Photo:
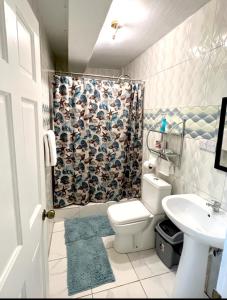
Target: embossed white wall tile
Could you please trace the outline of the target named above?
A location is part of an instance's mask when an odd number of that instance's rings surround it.
[[[154,65],[153,70],[153,74],[160,72],[178,64],[188,59],[187,55],[189,44],[189,40],[187,35],[187,31],[186,24],[182,23],[165,36],[160,40],[153,46],[153,59]]]
[[[136,63],[135,60],[123,68],[122,69],[122,73],[125,74],[129,75],[131,78],[134,78],[134,75],[133,70],[135,69],[134,67]]]
[[[208,201],[212,202],[214,199],[212,196],[202,191],[198,190],[197,193],[197,195],[201,197],[207,201]],[[220,202],[220,200],[217,201]],[[216,198],[215,200],[217,200]]]
[[[204,54],[210,50],[212,41],[213,33],[213,29],[215,16],[216,6],[216,0],[212,0],[207,4],[186,20],[186,23],[188,23],[188,29],[189,43],[188,56],[192,58],[194,57],[198,57]]]
[[[225,173],[221,171],[214,168],[214,163],[215,155],[212,153],[199,150],[200,151],[196,151],[195,164],[194,166],[197,172],[196,177],[197,189],[201,191],[206,193],[215,199],[219,201],[223,200],[222,199],[223,192],[225,181]],[[194,144],[199,148],[199,142],[198,140],[194,140]]]
[[[196,186],[194,181],[191,181],[189,182],[182,177],[180,178],[176,178],[171,182],[170,182],[172,185],[172,194],[178,194],[197,193],[197,191]]]
[[[154,83],[154,79],[153,77],[147,80],[146,81],[145,86],[144,103],[144,109],[151,109],[153,104],[154,96],[153,97],[154,93],[154,88],[153,81]]]
[[[227,13],[226,15],[227,7],[227,1],[225,0],[217,0],[216,2],[217,4],[216,9],[216,13],[214,27],[212,43],[212,47],[214,48],[222,45],[226,45],[227,43]]]
[[[156,68],[156,64],[154,58],[154,49],[155,48],[151,47],[149,48],[145,51],[146,53],[146,65],[145,78],[149,78],[150,77],[156,73],[155,68]]]
[[[211,116],[209,112],[207,117],[202,116],[207,113],[201,106],[220,105],[222,96],[227,96],[227,86],[226,82],[227,74],[227,18],[225,13],[227,6],[227,0],[212,0],[207,4],[138,57],[125,68],[133,77],[146,79],[144,107],[145,111],[150,110],[151,116],[146,115],[146,127],[152,122],[151,117],[156,112],[151,110],[160,108],[165,109],[185,107],[188,108],[188,116],[191,123],[191,128],[197,124],[201,130],[210,131],[208,127],[211,125]],[[206,136],[206,151],[200,148],[201,136],[196,140],[193,135],[188,134],[189,138],[184,138],[184,146],[182,159],[180,168],[176,168],[175,174],[165,179],[173,184],[173,193],[192,193],[194,192],[212,199],[223,200],[223,208],[227,209],[227,181],[225,172],[214,169],[214,162],[215,154],[212,149],[207,149],[207,142],[215,143],[216,137],[208,140]],[[144,139],[143,159],[147,159],[149,155]],[[194,114],[194,107],[199,113]],[[199,129],[195,131],[200,135]]]
[[[146,50],[144,53],[144,55],[142,55],[140,59],[138,59],[139,64],[138,69],[138,75],[137,75],[139,79],[146,80],[144,79],[148,78],[147,73],[146,75],[147,71],[147,67],[149,63],[148,62],[148,54]]]
[[[156,75],[156,93],[155,106],[152,107],[166,107],[166,106],[168,103],[168,77],[167,79],[168,72],[164,71]]]
[[[225,183],[225,173],[218,170],[214,169],[214,159],[215,155],[211,153],[200,150],[200,142],[197,140],[185,138],[182,158],[181,163],[181,167],[175,169],[175,174],[170,180],[173,185],[173,193],[195,193],[197,192],[201,194],[202,192],[210,196],[205,199],[212,198],[221,201],[224,187]]]
[[[151,98],[152,103],[151,107],[153,108],[158,107],[160,107],[161,102],[160,104],[157,99],[157,98],[159,90],[158,82],[159,80],[159,76],[157,75],[153,77],[152,78]]]
[[[208,74],[207,83],[206,96],[204,99],[203,104],[206,105],[221,105],[222,97],[227,97],[227,44],[226,47],[220,47],[213,50],[210,54],[210,58],[208,68]]]
[[[191,184],[196,187],[197,176],[196,159],[197,153],[199,149],[194,141],[195,140],[185,138],[183,146],[183,153],[181,162],[181,166],[178,170],[177,168],[175,176],[184,178],[184,182],[190,186]]]
[[[183,79],[182,86],[178,85],[180,86],[178,87],[182,89],[182,98],[181,105],[188,106],[197,106],[202,105],[205,96],[206,86],[207,73],[208,67],[209,54],[205,55],[186,62],[184,63],[184,67],[182,70],[181,74],[180,74]]]
[[[221,205],[222,209],[226,210],[227,212],[227,176],[225,176],[224,190],[223,192],[222,203]]]
[[[129,74],[131,77],[136,76],[137,79],[145,80],[151,76],[153,73],[154,75],[154,71],[153,69],[155,65],[153,57],[153,51],[154,53],[153,47],[150,47],[140,55],[133,61],[122,69],[125,71],[123,72]]]
[[[147,95],[149,95],[149,100],[146,96],[145,103],[145,107],[148,108],[175,107],[173,106],[191,106],[200,105],[204,102],[206,89],[207,69],[208,69],[207,62],[208,64],[209,55],[207,55],[188,61],[184,62],[164,71],[157,74],[150,79],[152,80],[147,80],[146,87],[149,91]]]
[[[164,70],[165,67],[164,66],[165,54],[165,49],[163,45],[165,44],[165,42],[166,36],[164,37],[152,46],[153,50],[152,63],[153,61],[154,65],[153,73],[152,75],[156,74],[161,71]]]
[[[184,81],[185,79],[183,75],[185,68],[185,63],[181,63],[165,71],[166,75],[165,82],[163,82],[163,85],[166,85],[166,89],[167,93],[166,94],[166,98],[165,107],[174,107],[178,106],[182,104],[183,95],[183,91],[182,87],[184,87]]]

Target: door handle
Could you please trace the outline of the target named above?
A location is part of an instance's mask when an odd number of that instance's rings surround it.
[[[47,211],[44,209],[42,215],[42,220],[44,221],[46,217],[49,219],[53,219],[55,216],[55,210],[51,210]]]

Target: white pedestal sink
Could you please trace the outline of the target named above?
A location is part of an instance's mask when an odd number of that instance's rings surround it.
[[[222,249],[224,245],[225,235],[227,228],[227,213],[221,210],[217,213],[213,212],[212,208],[207,206],[204,199],[194,194],[182,194],[180,195],[174,195],[165,197],[162,201],[162,205],[164,210],[167,215],[176,226],[184,232],[184,243],[181,257],[177,272],[175,286],[173,294],[173,298],[204,298],[205,296],[204,291],[209,248],[214,247]]]

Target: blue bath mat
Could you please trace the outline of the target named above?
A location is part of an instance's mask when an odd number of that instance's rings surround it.
[[[67,245],[67,273],[68,295],[70,296],[76,293],[93,288],[94,288],[103,284],[115,281],[115,280],[108,258],[105,247],[104,246],[101,237],[94,237],[87,239],[69,243]]]
[[[92,217],[78,218],[65,221],[65,239],[67,251],[67,273],[68,295],[70,296],[76,293],[93,288],[94,288],[103,284],[115,281],[114,277],[103,242],[101,238],[103,236],[113,235],[114,232],[106,216],[90,216]]]
[[[82,218],[78,218],[65,220],[65,239],[66,243],[77,241],[83,239],[88,239],[95,236],[103,237],[115,234],[110,224],[107,216],[103,216],[95,215],[96,216],[91,216]]]

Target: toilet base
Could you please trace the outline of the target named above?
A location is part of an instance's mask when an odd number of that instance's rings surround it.
[[[115,238],[113,245],[115,250],[120,253],[127,253],[140,251],[150,249],[155,247],[155,243],[153,235],[150,239],[149,242],[145,245],[140,241],[141,237],[142,236],[138,234],[136,235],[123,235],[125,236],[120,235],[116,235]]]
[[[158,221],[164,217],[164,215],[155,215],[149,225],[142,231],[138,232],[135,234],[124,234],[116,233],[115,238],[113,245],[115,250],[120,253],[128,253],[140,251],[155,248],[155,227]]]

